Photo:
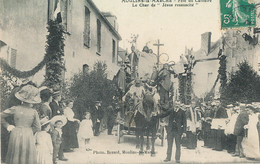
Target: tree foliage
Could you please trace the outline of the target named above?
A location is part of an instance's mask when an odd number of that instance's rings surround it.
[[[224,92],[226,98],[228,102],[240,102],[249,103],[253,102],[260,101],[260,77],[246,61],[244,61],[238,65],[239,69],[239,70],[232,74],[229,82]]]
[[[75,99],[75,108],[78,110],[87,110],[87,108],[91,105],[93,105],[95,101],[102,101],[102,106],[106,106],[111,103],[114,95],[116,95],[116,87],[111,80],[107,79],[107,75],[106,72],[107,66],[105,63],[101,62],[96,62],[98,63],[95,63],[92,71],[86,74],[83,74],[83,72],[79,72],[79,73],[74,75],[71,82],[69,89],[69,95],[71,99]]]

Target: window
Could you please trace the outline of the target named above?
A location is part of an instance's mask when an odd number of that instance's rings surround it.
[[[99,19],[97,19],[97,52],[100,53],[101,51],[101,23]]]
[[[115,59],[116,53],[115,55],[116,51],[116,43],[114,39],[112,39],[112,63],[115,63]]]
[[[85,13],[84,28],[84,33],[83,35],[84,39],[84,46],[88,47],[89,49],[90,45],[90,11],[85,5]]]

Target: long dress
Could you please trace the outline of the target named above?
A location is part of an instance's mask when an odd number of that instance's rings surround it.
[[[37,160],[37,164],[52,164],[52,160],[53,148],[52,142],[50,134],[45,131],[41,131],[41,132],[36,133],[36,142]]]
[[[64,148],[65,150],[69,150],[71,148],[77,148],[79,147],[78,144],[77,134],[78,124],[75,120],[74,117],[74,113],[72,109],[68,107],[67,106],[64,110],[64,115],[67,119],[68,120],[66,125],[62,128],[63,130],[63,138]]]
[[[8,150],[6,158],[6,163],[9,164],[35,164],[37,160],[36,159],[36,153],[35,140],[33,135],[33,131],[35,132],[40,131],[40,127],[39,117],[37,111],[31,108],[23,106],[15,106],[4,111],[1,116],[2,118],[2,122],[5,127],[9,125],[5,122],[5,118],[9,116],[13,115],[14,119],[15,127],[11,132],[8,146]]]
[[[253,158],[260,158],[259,145],[258,133],[257,128],[258,116],[257,114],[253,114],[249,116],[248,130],[247,137],[244,137],[243,141],[242,142],[242,146],[244,150],[244,154],[246,157]]]

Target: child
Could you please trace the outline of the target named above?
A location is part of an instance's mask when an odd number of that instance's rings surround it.
[[[88,112],[86,112],[85,117],[87,119],[84,119],[81,121],[78,133],[78,140],[81,151],[82,150],[86,149],[86,151],[91,151],[91,149],[86,147],[88,146],[87,145],[92,137],[93,137],[93,129],[92,120],[90,118],[90,113]]]
[[[259,147],[259,153],[260,151],[260,114],[258,114],[258,118],[257,127],[258,133]]]
[[[51,164],[52,162],[53,149],[51,137],[49,133],[48,132],[50,129],[50,121],[47,119],[43,119],[39,122],[41,122],[41,132],[36,133],[36,146],[37,160],[37,164]]]
[[[57,162],[57,158],[60,148],[60,146],[62,142],[62,129],[60,128],[66,124],[67,120],[64,116],[56,116],[52,118],[51,123],[54,124],[54,129],[52,131],[51,135],[53,146],[53,163],[56,164]]]

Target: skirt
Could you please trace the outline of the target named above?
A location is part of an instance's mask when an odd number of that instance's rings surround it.
[[[36,164],[37,160],[36,158],[36,154],[35,139],[33,135],[32,128],[22,127],[16,127],[11,132],[8,146],[8,150],[6,158],[6,163],[9,164]]]
[[[73,122],[68,120],[67,124],[63,127],[63,139],[64,149],[67,150],[71,148],[79,148],[77,136],[77,131],[79,126],[77,122]]]

